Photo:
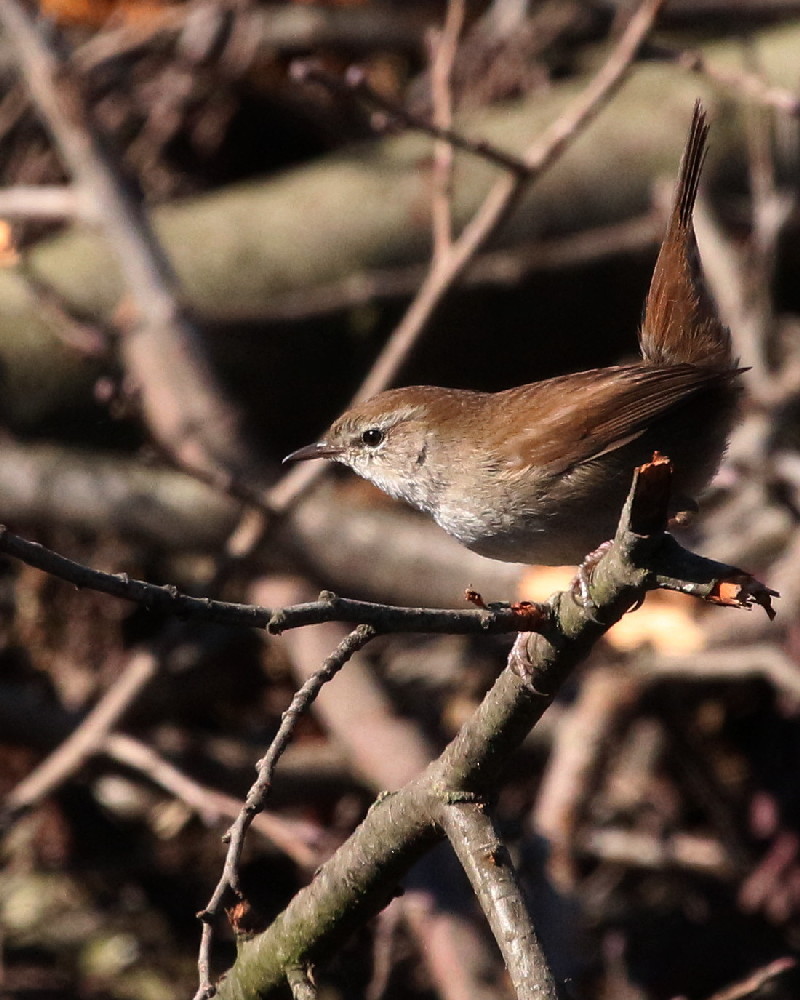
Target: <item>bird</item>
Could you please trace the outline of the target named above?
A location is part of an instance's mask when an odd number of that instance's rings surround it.
[[[673,512],[695,509],[693,498],[707,485],[720,464],[735,417],[741,370],[733,356],[730,333],[720,320],[705,289],[692,216],[706,153],[709,128],[705,111],[699,100],[694,108],[669,219],[651,279],[638,336],[641,358],[635,362],[562,375],[492,393],[427,385],[391,388],[347,409],[317,441],[286,455],[285,463],[321,458],[342,464],[387,493],[432,516],[443,529],[469,549],[492,559],[547,565],[576,564],[614,534],[635,467],[659,452],[673,461]]]

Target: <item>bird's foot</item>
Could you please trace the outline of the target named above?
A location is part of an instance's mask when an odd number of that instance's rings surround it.
[[[597,609],[591,597],[589,588],[593,571],[602,558],[612,546],[614,540],[608,540],[586,555],[579,567],[571,584],[571,593],[576,602],[588,612]]]

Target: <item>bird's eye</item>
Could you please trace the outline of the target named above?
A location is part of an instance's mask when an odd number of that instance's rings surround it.
[[[364,444],[370,447],[377,447],[384,439],[384,432],[377,428],[370,428],[362,432],[361,439]]]

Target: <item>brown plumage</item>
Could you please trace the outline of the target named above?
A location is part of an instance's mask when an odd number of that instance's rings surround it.
[[[698,492],[713,475],[723,454],[735,410],[737,369],[732,358],[729,332],[719,321],[704,290],[692,219],[708,130],[702,107],[696,104],[671,215],[652,278],[639,338],[643,358],[638,363],[575,373],[490,394],[420,386],[385,391],[344,413],[317,443],[293,453],[287,460],[325,457],[341,462],[389,493],[431,514],[443,528],[474,551],[503,560],[548,563],[576,562],[613,533],[635,467],[659,451],[673,459],[677,502]]]
[[[640,332],[640,345],[644,359],[653,364],[670,364],[685,362],[717,368],[732,367],[730,334],[718,319],[703,283],[701,266],[692,219],[700,177],[706,154],[706,145],[709,127],[699,100],[695,106],[675,199],[666,233],[657,260],[646,303],[644,320]]]

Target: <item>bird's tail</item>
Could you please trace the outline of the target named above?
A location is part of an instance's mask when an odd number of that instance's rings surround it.
[[[735,367],[729,330],[720,322],[704,284],[692,219],[699,181],[706,154],[706,143],[709,129],[703,107],[698,100],[695,106],[668,226],[657,260],[646,303],[644,317],[639,336],[642,354],[646,362],[664,365],[686,363],[723,370]]]

